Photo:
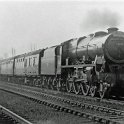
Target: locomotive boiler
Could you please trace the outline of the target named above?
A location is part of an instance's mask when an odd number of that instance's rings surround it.
[[[102,31],[94,33],[84,37],[72,39],[63,43],[62,46],[62,71],[63,75],[66,74],[64,77],[66,76],[66,83],[67,91],[70,92],[72,91],[72,88],[76,94],[80,93],[81,90],[84,95],[86,95],[89,93],[92,96],[99,94],[102,99],[106,94],[112,93],[116,95],[120,93],[121,94],[122,94],[121,89],[123,90],[124,84],[123,86],[124,80],[123,68],[124,60],[124,32],[120,32],[117,28],[109,28],[107,33]],[[115,92],[118,91],[120,92]]]

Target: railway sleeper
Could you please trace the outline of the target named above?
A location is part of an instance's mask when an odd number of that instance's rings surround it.
[[[80,112],[76,110],[72,110],[74,114],[77,113],[78,113]],[[94,116],[87,113],[84,114],[88,117],[90,116]],[[60,110],[64,111],[65,106],[64,108],[63,106]],[[47,105],[45,101],[44,103]],[[108,121],[106,118],[105,120]],[[100,116],[99,119],[101,118]],[[75,103],[74,105],[76,105]],[[104,120],[104,118],[102,119]],[[54,105],[53,106],[54,108]],[[66,107],[66,109],[67,109],[67,108]],[[82,111],[82,113],[83,113],[83,112]]]

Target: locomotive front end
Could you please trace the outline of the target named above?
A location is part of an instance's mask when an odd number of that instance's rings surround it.
[[[107,61],[108,62],[110,71],[114,74],[115,74],[115,77],[114,77],[116,81],[115,80],[115,84],[113,88],[112,89],[112,94],[115,94],[117,96],[124,95],[123,91],[124,89],[124,32],[117,31],[113,33],[109,36],[104,45],[104,54]]]
[[[124,62],[124,32],[116,31],[118,32],[115,32],[109,36],[105,43],[104,48],[105,57],[110,63],[123,64]]]

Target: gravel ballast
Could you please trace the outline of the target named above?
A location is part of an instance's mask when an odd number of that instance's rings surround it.
[[[57,111],[51,108],[41,104],[35,102],[31,100],[21,96],[8,92],[0,90],[0,105],[1,105],[7,108],[24,118],[30,121],[31,121],[36,124],[85,124],[83,123],[91,124],[95,124],[95,122],[90,122],[92,121],[82,117],[80,117],[66,113]]]

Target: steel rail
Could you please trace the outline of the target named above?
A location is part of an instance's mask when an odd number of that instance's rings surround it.
[[[61,101],[72,105],[76,105],[82,107],[82,108],[93,109],[98,111],[105,112],[118,115],[124,115],[124,111],[118,110],[119,109],[114,109],[107,107],[95,105],[84,102],[83,101],[83,105],[82,102],[78,101],[71,100],[67,98],[66,98],[63,96],[59,97],[61,96],[56,96],[56,94],[52,95],[48,93],[46,93],[40,92],[40,93],[36,91],[32,91],[31,89],[27,89],[26,87],[26,92],[31,92],[35,94],[40,94],[45,96],[46,97],[52,97],[53,98],[54,97],[56,99],[61,100]],[[21,88],[16,87],[14,88],[18,88],[18,90]]]
[[[81,108],[85,106],[85,109],[91,108],[89,109],[94,110],[94,107],[95,108],[93,105],[88,105],[90,106],[86,105],[80,104],[76,101],[75,103],[71,101],[68,99],[64,99],[60,97],[54,96],[49,94],[49,95],[44,93],[28,90],[18,88],[17,86],[16,90],[14,87],[9,87],[9,85],[7,89],[7,86],[3,87],[3,89],[8,90],[11,92],[13,92],[29,98],[33,100],[37,101],[46,105],[54,108],[61,111],[64,111],[78,115],[86,116],[87,117],[100,122],[110,123],[119,124],[123,124],[124,120],[124,117],[122,113],[124,113],[123,111],[115,110],[114,109],[114,113],[116,112],[117,115],[114,115],[113,113],[113,109],[103,107],[105,108],[103,109],[103,108],[98,106],[97,109],[95,109],[96,110],[105,110],[104,112],[108,111],[108,112],[112,114],[112,116],[108,115],[108,117],[102,116],[97,114],[93,114],[88,112],[84,112]],[[61,101],[61,103],[57,103],[59,102],[57,100]],[[120,117],[121,119],[123,121],[120,121]],[[70,104],[67,104],[68,103]]]
[[[120,100],[107,99],[103,98],[105,99],[101,99],[97,97],[86,96],[73,94],[74,93],[69,93],[65,92],[67,93],[63,92],[55,91],[48,89],[42,89],[38,87],[33,87],[25,85],[15,84],[15,83],[1,82],[0,80],[0,83],[7,83],[5,84],[14,86],[18,87],[16,86],[23,88],[30,89],[36,91],[34,90],[41,92],[39,91],[44,92],[42,91],[47,92],[49,92],[53,94],[58,94],[58,93],[64,96],[66,96],[76,98],[82,99],[86,100],[99,102],[109,104],[114,104],[120,106],[118,105],[123,105],[124,107],[124,101]]]
[[[0,111],[13,119],[17,122],[21,124],[32,124],[32,123],[18,115],[6,108],[0,105]]]

